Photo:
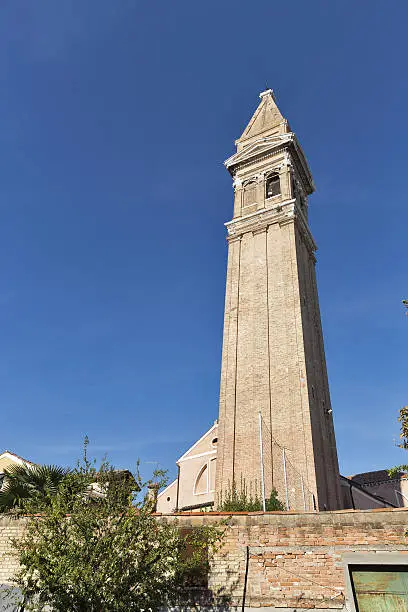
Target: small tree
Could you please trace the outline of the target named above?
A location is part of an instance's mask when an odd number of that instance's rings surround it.
[[[401,424],[400,431],[400,442],[397,446],[403,449],[408,450],[408,405],[400,409],[398,420]],[[388,473],[391,478],[395,477],[399,472],[408,472],[408,464],[402,464],[391,469]]]
[[[408,450],[408,405],[400,409],[399,414],[398,420],[401,424],[400,431],[400,442],[397,446],[403,449]],[[403,464],[398,466],[397,466],[388,471],[389,476],[392,478],[396,476],[400,472],[408,472],[408,464]],[[407,316],[408,314],[408,300],[404,299],[402,303],[407,309]]]
[[[15,577],[15,581],[22,594],[21,609],[38,611],[50,608],[57,611],[94,611],[157,610],[177,599],[196,571],[209,569],[205,563],[208,548],[212,551],[221,540],[222,530],[208,527],[201,533],[181,535],[177,524],[161,521],[151,514],[151,502],[143,496],[144,484],[137,473],[134,479],[125,478],[106,463],[97,470],[88,462],[85,451],[84,462],[66,477],[39,516],[30,517],[23,538],[12,542],[20,560],[20,568]],[[85,493],[96,482],[100,494],[96,500]],[[26,513],[37,509],[29,500],[23,505]],[[192,547],[192,553],[186,558],[186,546]],[[155,477],[163,477],[163,472],[158,472]]]

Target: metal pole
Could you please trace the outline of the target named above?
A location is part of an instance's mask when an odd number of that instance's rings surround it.
[[[262,416],[260,410],[258,414],[259,418],[259,428],[260,450],[260,457],[261,479],[261,483],[262,501],[263,511],[266,512],[265,493],[265,488],[264,469],[263,448],[262,425]]]
[[[305,511],[307,510],[306,503],[305,493],[304,484],[303,476],[301,476],[301,483],[302,493],[304,509]]]
[[[404,499],[408,502],[408,500],[407,496],[406,496],[401,492],[397,490],[395,490],[396,497],[397,499],[397,503],[399,503],[398,500],[397,494],[398,494]],[[403,507],[405,507],[405,504],[403,504]]]
[[[288,491],[287,478],[286,461],[286,457],[285,448],[282,449],[283,453],[283,459],[284,479],[285,488],[286,500],[286,509],[289,510],[289,500]]]
[[[179,510],[179,493],[180,475],[180,467],[178,464],[177,486],[176,499],[176,506],[175,511],[178,512]]]

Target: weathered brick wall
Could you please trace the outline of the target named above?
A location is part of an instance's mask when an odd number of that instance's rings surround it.
[[[408,539],[404,536],[408,526],[408,509],[393,510],[385,509],[366,511],[345,511],[314,513],[236,513],[228,520],[223,547],[215,556],[208,585],[214,592],[221,591],[234,606],[241,606],[246,582],[245,606],[249,608],[264,607],[307,609],[343,609],[346,593],[345,554],[364,552],[370,558],[384,552],[395,554],[406,560],[408,556]],[[8,519],[0,516],[0,585],[9,583],[17,565],[10,546],[10,538],[19,536],[24,528],[24,519]],[[158,520],[175,521],[183,528],[205,524],[217,524],[231,516],[217,513],[184,513],[180,515],[158,515]]]
[[[18,561],[11,547],[11,539],[20,537],[24,528],[24,520],[11,518],[0,515],[0,586],[11,583],[13,575],[18,568]]]
[[[374,556],[384,552],[398,553],[406,560],[408,551],[408,539],[404,536],[408,526],[408,509],[382,509],[367,511],[345,511],[297,514],[293,513],[235,514],[231,519],[225,538],[225,544],[215,558],[209,584],[214,590],[221,589],[235,606],[242,606],[246,569],[247,573],[245,605],[250,608],[263,607],[306,609],[343,609],[346,597],[346,579],[344,555],[363,552]],[[177,518],[183,525],[219,522],[222,515],[209,513],[200,515],[191,513]]]

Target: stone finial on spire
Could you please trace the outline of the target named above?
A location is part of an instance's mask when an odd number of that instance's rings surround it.
[[[262,100],[265,96],[270,95],[275,103],[276,105],[276,99],[274,93],[274,92],[270,87],[269,89],[267,85],[266,88],[264,91],[260,92],[259,97]]]

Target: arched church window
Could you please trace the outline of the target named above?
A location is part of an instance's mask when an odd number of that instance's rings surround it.
[[[256,182],[255,180],[251,180],[244,184],[243,197],[243,205],[246,206],[256,203]]]
[[[195,483],[194,490],[195,495],[203,494],[208,492],[208,467],[206,463],[200,470]]]
[[[275,172],[271,174],[266,178],[266,198],[270,198],[280,194],[281,193],[280,180],[279,173]]]

